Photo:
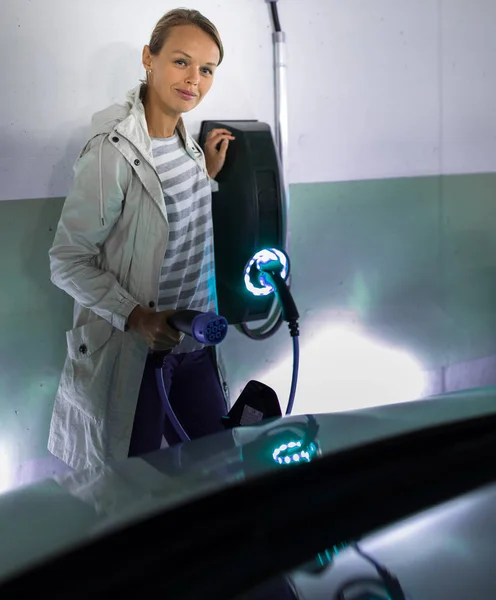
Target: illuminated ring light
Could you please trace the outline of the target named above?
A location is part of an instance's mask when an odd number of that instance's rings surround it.
[[[273,286],[268,283],[259,269],[258,265],[274,261],[280,262],[282,266],[281,276],[285,281],[289,273],[289,260],[285,253],[273,248],[261,250],[246,264],[244,280],[247,290],[255,296],[267,296],[274,292]]]
[[[281,445],[273,451],[272,457],[275,462],[281,465],[286,465],[302,463],[309,463],[317,455],[318,451],[315,444],[311,443],[307,446],[303,446],[302,441],[294,441]]]

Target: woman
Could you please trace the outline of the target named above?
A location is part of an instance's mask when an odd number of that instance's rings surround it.
[[[77,161],[73,187],[66,199],[50,256],[52,281],[75,299],[74,328],[67,333],[68,353],[55,402],[48,445],[50,451],[73,468],[78,469],[159,449],[164,434],[170,444],[178,441],[161,404],[156,387],[152,351],[170,350],[163,367],[170,402],[192,439],[221,429],[220,419],[227,409],[213,354],[168,326],[167,319],[174,310],[190,308],[202,311],[216,310],[211,207],[211,183],[223,166],[231,135],[227,130],[213,130],[206,141],[205,154],[187,133],[180,116],[200,103],[212,86],[214,75],[223,58],[223,46],[215,26],[196,10],[173,10],[160,20],[142,54],[147,81],[129,93],[125,105],[114,106],[94,116],[92,136]]]

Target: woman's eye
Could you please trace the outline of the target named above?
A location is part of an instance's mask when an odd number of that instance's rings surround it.
[[[202,69],[203,72],[208,75],[212,75],[212,71],[210,69],[206,68]]]
[[[186,64],[184,60],[178,59],[180,60],[176,60],[175,63],[179,65],[184,65]]]

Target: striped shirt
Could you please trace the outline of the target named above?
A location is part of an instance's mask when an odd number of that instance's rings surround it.
[[[156,169],[161,181],[169,223],[169,240],[161,271],[159,286],[159,310],[176,309],[193,309],[201,311],[217,311],[217,304],[214,262],[213,229],[211,206],[211,189],[208,177],[194,159],[187,154],[181,139],[177,133],[173,137],[164,139],[152,138],[153,157]],[[202,349],[202,345],[185,335],[184,340],[174,349],[174,353],[182,353]]]

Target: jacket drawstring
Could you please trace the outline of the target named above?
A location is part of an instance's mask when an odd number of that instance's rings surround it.
[[[99,153],[99,171],[100,193],[100,213],[101,225],[103,226],[105,225],[104,216],[104,211],[103,188],[103,145],[107,136],[103,136],[100,144]]]

